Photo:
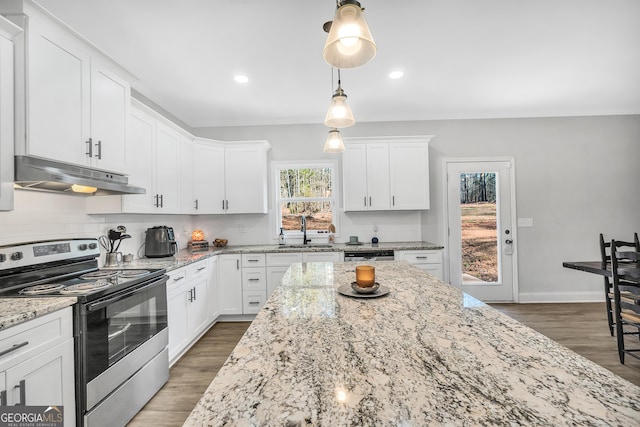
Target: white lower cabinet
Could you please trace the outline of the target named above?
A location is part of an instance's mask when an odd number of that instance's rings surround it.
[[[267,277],[266,281],[267,289],[267,297],[269,297],[276,287],[280,285],[283,277],[289,268],[290,265],[297,262],[302,262],[303,253],[266,253]]]
[[[416,267],[426,271],[435,276],[441,280],[444,280],[442,262],[442,250],[402,250],[400,251],[395,251],[394,256],[395,260],[402,260],[408,262]]]
[[[72,309],[69,307],[9,328],[0,332],[0,393],[2,397],[1,406],[27,405],[32,406],[64,406],[64,427],[75,427],[75,397],[74,352]]]
[[[243,300],[243,314],[257,314],[260,310],[266,301],[267,286],[266,283],[266,254],[262,253],[258,254],[242,254],[242,278]]]
[[[208,302],[209,310],[209,319],[210,323],[214,323],[220,314],[219,287],[218,255],[213,257],[209,258],[209,279],[208,294],[209,304]]]
[[[224,254],[218,256],[219,282],[218,284],[219,306],[220,315],[237,315],[243,313],[243,298],[242,281],[241,258],[240,254]]]
[[[179,269],[169,272],[169,280],[167,285],[168,307],[169,341],[169,359],[172,364],[194,340],[200,337],[210,324],[208,291],[209,274],[209,261],[203,260]]]

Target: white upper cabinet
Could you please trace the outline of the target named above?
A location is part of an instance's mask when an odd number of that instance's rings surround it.
[[[396,142],[389,144],[389,156],[391,209],[404,210],[421,210],[430,208],[429,171],[429,147],[427,142]]]
[[[267,193],[268,174],[267,169],[267,152],[270,147],[266,141],[258,141],[254,142],[232,142],[225,146],[225,213],[267,213],[268,206]]]
[[[194,168],[192,185],[193,191],[193,197],[192,204],[197,207],[194,213],[199,214],[218,214],[224,212],[223,204],[224,196],[224,146],[218,143],[206,140],[196,139],[193,162]]]
[[[184,214],[193,214],[197,213],[198,203],[194,195],[195,178],[194,161],[195,161],[194,154],[195,145],[194,141],[186,137],[182,137],[180,148],[180,206],[180,212]]]
[[[346,150],[343,154],[343,170],[344,204],[345,211],[384,210],[416,210],[429,209],[429,171],[428,142],[432,136],[422,136],[418,137],[350,138],[345,141]]]
[[[13,38],[21,32],[19,28],[0,16],[0,211],[8,211],[13,209],[14,189],[13,185],[14,175],[13,159],[14,155],[14,56]]]
[[[163,213],[180,213],[179,189],[180,181],[180,171],[179,167],[181,136],[177,131],[158,121],[157,135],[155,151],[155,158],[156,162],[155,177],[154,205]]]
[[[76,34],[30,3],[13,2],[2,7],[0,12],[24,13],[24,15],[13,15],[12,19],[20,24],[26,32],[25,36],[16,40],[16,100],[17,122],[16,154],[35,156],[117,172],[124,172],[127,122],[129,118],[130,92],[130,83],[132,76]]]

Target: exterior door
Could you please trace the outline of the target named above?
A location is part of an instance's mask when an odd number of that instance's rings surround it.
[[[459,161],[451,160],[446,162],[447,178],[448,242],[450,283],[467,293],[483,301],[516,301],[515,258],[515,231],[512,227],[512,222],[515,215],[515,200],[513,182],[514,173],[512,161]]]

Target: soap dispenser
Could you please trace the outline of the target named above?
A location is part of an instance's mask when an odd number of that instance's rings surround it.
[[[279,244],[282,245],[286,244],[285,243],[285,237],[283,232],[283,228],[280,228],[279,240]]]

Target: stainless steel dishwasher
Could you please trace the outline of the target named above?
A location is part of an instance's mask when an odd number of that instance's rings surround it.
[[[344,261],[347,262],[376,261],[394,261],[394,250],[354,250],[352,251],[344,251]]]

